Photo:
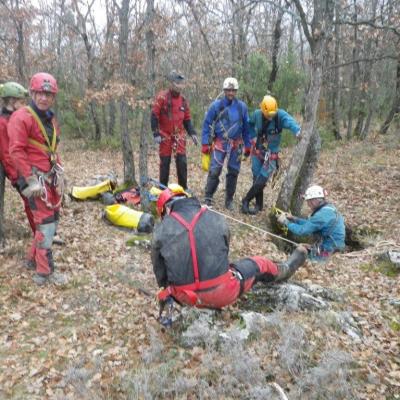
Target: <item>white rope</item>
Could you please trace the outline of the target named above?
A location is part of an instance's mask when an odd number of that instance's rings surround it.
[[[238,223],[259,231],[266,234],[276,238],[287,242],[296,246],[300,244],[293,241],[265,230],[253,225],[249,224],[237,219],[230,216],[217,211],[212,208],[208,207],[210,206],[205,205],[208,209],[209,210],[219,215],[224,216],[224,217],[232,220]]]

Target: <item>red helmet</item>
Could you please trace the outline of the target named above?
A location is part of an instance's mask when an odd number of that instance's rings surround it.
[[[45,92],[49,92],[55,94],[58,92],[58,88],[56,79],[51,75],[47,73],[42,72],[36,74],[32,76],[29,89],[32,91]]]
[[[186,193],[183,191],[177,191],[175,192],[169,189],[165,189],[159,196],[159,197],[157,201],[157,212],[159,216],[163,215],[165,205],[174,197],[179,196],[179,197],[183,196],[187,197]]]

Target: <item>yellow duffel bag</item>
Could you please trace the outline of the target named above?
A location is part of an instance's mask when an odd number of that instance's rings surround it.
[[[152,232],[154,224],[154,217],[150,214],[135,210],[121,204],[113,204],[105,207],[104,215],[106,219],[114,225],[126,228],[133,229],[137,229],[138,232],[143,232],[148,233]]]
[[[71,198],[78,200],[93,200],[98,198],[101,194],[105,192],[114,190],[115,184],[110,178],[98,184],[93,186],[84,187],[80,187],[74,186],[71,191]]]

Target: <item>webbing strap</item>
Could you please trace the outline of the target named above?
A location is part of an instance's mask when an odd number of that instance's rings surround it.
[[[198,263],[196,249],[196,243],[194,235],[194,228],[201,215],[205,212],[207,208],[201,206],[201,208],[192,220],[190,224],[186,221],[185,221],[183,217],[177,213],[173,212],[169,215],[177,220],[180,224],[186,228],[188,232],[190,248],[191,252],[192,260],[193,271],[195,282],[195,289],[199,289],[199,282],[200,284],[199,276]]]
[[[25,107],[33,117],[38,125],[42,134],[42,135],[45,140],[47,144],[47,146],[39,142],[32,138],[28,139],[29,143],[30,143],[43,150],[50,153],[51,155],[55,154],[56,146],[56,129],[53,123],[52,122],[53,130],[52,141],[50,144],[50,140],[41,120],[40,119],[36,112],[29,106]]]

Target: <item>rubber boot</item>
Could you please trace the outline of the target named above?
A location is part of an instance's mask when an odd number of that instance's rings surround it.
[[[219,176],[222,170],[222,168],[214,168],[216,169],[211,169],[208,175],[205,190],[205,204],[211,207],[212,203],[213,196],[219,184]]]
[[[159,179],[160,183],[164,185],[164,186],[168,186],[168,183],[170,171],[170,167],[171,157],[169,156],[160,156],[160,164]]]
[[[239,171],[233,169],[228,167],[228,172],[226,176],[226,180],[225,199],[225,208],[231,211],[233,210],[233,198],[236,190],[238,175]]]
[[[259,212],[261,212],[263,209],[263,190],[257,194],[255,198],[256,200],[256,204],[254,210],[256,214]]]
[[[290,277],[296,272],[299,267],[303,265],[307,257],[307,249],[303,246],[298,246],[290,256],[286,262],[277,263],[278,269],[278,274],[274,278],[274,282],[280,282],[286,280]]]
[[[177,154],[176,159],[176,168],[177,172],[178,184],[183,187],[184,190],[188,189],[187,188],[187,158],[185,154]]]
[[[249,190],[247,194],[242,200],[242,207],[241,209],[242,213],[247,214],[252,214],[253,216],[257,212],[253,209],[249,209],[249,205],[252,199],[259,195],[260,193],[262,194],[266,182],[265,178],[263,179],[258,178]]]

